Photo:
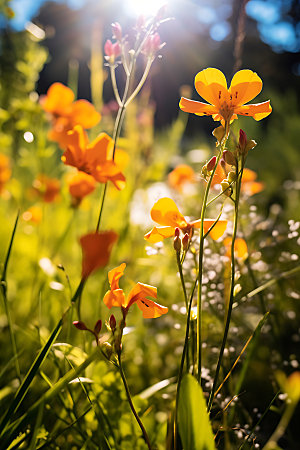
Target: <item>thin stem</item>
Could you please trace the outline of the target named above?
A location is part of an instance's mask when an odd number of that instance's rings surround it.
[[[152,63],[154,59],[152,58],[148,58],[146,67],[143,75],[138,85],[134,91],[131,95],[126,102],[125,107],[127,107],[130,103],[137,95],[143,86],[149,73]]]
[[[119,353],[118,356],[118,366],[120,373],[124,386],[129,404],[132,412],[142,432],[144,438],[149,450],[151,450],[152,449],[148,435],[144,426],[136,411],[132,401],[131,396],[127,382],[123,369],[122,364],[121,357],[121,353]]]
[[[116,66],[114,64],[110,64],[110,68],[111,80],[114,94],[117,102],[120,108],[122,105],[122,104],[119,93],[116,80],[115,73]]]
[[[229,126],[226,122],[225,127],[225,134],[223,139],[220,145],[220,149],[216,161],[216,163],[208,182],[206,186],[204,197],[202,204],[201,217],[200,215],[201,224],[200,231],[199,254],[198,288],[197,311],[197,375],[197,379],[200,384],[201,378],[202,352],[202,288],[203,267],[204,247],[204,219],[207,205],[207,201],[210,188],[212,180],[216,170],[218,164],[220,160],[227,141],[229,129]]]
[[[211,409],[215,393],[222,360],[226,344],[229,329],[231,318],[232,309],[234,298],[234,292],[235,270],[235,243],[237,232],[238,218],[239,204],[239,200],[244,161],[242,161],[242,165],[240,174],[237,180],[235,188],[236,190],[235,203],[234,218],[234,222],[232,238],[231,247],[231,281],[229,302],[228,306],[225,326],[217,366],[212,389],[210,395],[208,403],[208,412]]]

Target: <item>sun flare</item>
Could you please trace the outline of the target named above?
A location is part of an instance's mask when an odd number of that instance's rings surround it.
[[[161,6],[165,5],[167,3],[166,0],[150,0],[152,1],[146,0],[126,0],[128,11],[131,14],[139,16],[139,15],[143,15],[148,16],[155,15]]]

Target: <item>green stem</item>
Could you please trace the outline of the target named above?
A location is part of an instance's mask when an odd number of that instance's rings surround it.
[[[217,158],[216,163],[208,182],[206,186],[204,197],[202,204],[201,217],[200,215],[201,224],[200,231],[199,254],[198,288],[197,311],[197,379],[200,384],[201,380],[202,353],[202,288],[203,268],[204,246],[204,221],[207,204],[208,196],[212,180],[226,144],[228,136],[229,130],[229,126],[227,123],[225,126],[225,135],[220,145],[220,149]]]
[[[132,401],[131,396],[127,382],[123,369],[122,364],[121,357],[121,353],[119,353],[118,356],[118,366],[123,383],[126,393],[129,404],[132,412],[142,432],[144,438],[149,450],[151,450],[152,449],[148,435],[144,426],[136,411]]]
[[[229,302],[228,306],[225,326],[217,366],[212,389],[210,395],[208,403],[208,412],[211,409],[213,401],[216,388],[222,360],[226,344],[229,329],[231,318],[232,309],[234,298],[235,257],[235,253],[234,249],[237,232],[240,190],[243,171],[244,161],[242,161],[242,165],[240,174],[235,186],[236,192],[235,203],[234,218],[234,222],[232,238],[231,247],[231,281]],[[236,173],[239,173],[238,169]]]
[[[278,448],[277,442],[283,435],[293,415],[293,414],[298,402],[294,401],[290,402],[292,403],[287,403],[286,408],[277,427],[267,443],[263,448],[263,450],[277,450]]]
[[[122,103],[120,97],[117,85],[115,74],[115,70],[116,66],[114,64],[110,64],[110,68],[111,80],[114,94],[117,102],[120,108],[121,106],[122,108]]]

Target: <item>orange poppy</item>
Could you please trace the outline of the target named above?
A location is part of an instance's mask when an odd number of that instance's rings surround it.
[[[1,153],[0,154],[0,194],[3,189],[6,182],[10,179],[11,175],[11,172],[9,160],[7,156]]]
[[[157,298],[157,288],[152,286],[141,283],[137,283],[131,290],[126,298],[123,290],[119,288],[119,279],[123,276],[126,265],[124,262],[121,265],[111,270],[108,274],[109,283],[111,288],[106,293],[103,300],[107,307],[110,309],[114,306],[121,307],[125,316],[130,308],[135,302],[142,312],[144,318],[156,318],[168,312],[168,308],[158,304],[152,300],[149,300],[147,297]]]
[[[168,237],[171,237],[175,235],[175,229],[178,228],[185,234],[186,233],[190,234],[193,229],[202,227],[200,219],[195,221],[190,222],[181,214],[173,200],[169,198],[161,198],[156,202],[151,210],[151,218],[156,222],[164,226],[160,227],[155,227],[143,237],[151,243],[157,243]],[[211,231],[210,236],[215,240],[221,237],[225,231],[227,226],[227,220],[219,220]],[[215,221],[210,219],[204,219],[204,233],[208,232],[208,231]]]
[[[264,183],[255,181],[257,177],[257,175],[254,171],[244,167],[242,179],[241,190],[244,193],[249,196],[251,196],[262,191],[265,187]]]
[[[61,147],[65,149],[69,143],[70,139],[68,133],[75,125],[81,125],[83,128],[88,129],[96,125],[100,121],[101,117],[92,104],[86,100],[82,99],[74,102],[74,94],[71,89],[65,86],[61,83],[53,83],[47,91],[47,94],[41,101],[42,106],[45,111],[51,113],[53,118],[53,127],[49,134],[49,139],[58,142]]]
[[[262,88],[262,81],[256,73],[248,69],[238,71],[233,77],[230,87],[228,89],[226,79],[223,73],[219,70],[215,68],[208,68],[198,73],[195,78],[195,87],[199,95],[205,99],[208,103],[204,103],[190,100],[186,98],[182,97],[179,104],[180,108],[186,112],[193,113],[200,116],[207,115],[211,115],[215,121],[228,122],[237,119],[237,115],[251,116],[256,120],[260,120],[269,115],[272,111],[269,101],[256,104],[245,104],[257,96],[260,92]]]
[[[117,233],[113,231],[104,231],[100,232],[92,232],[85,235],[80,238],[80,242],[82,249],[82,278],[85,279],[93,272],[98,268],[106,266],[109,260],[110,255],[113,245],[116,241],[118,237]]]
[[[40,174],[33,182],[33,189],[36,194],[45,202],[49,203],[54,202],[58,198],[60,190],[60,184],[59,180],[55,178],[51,178],[44,174]]]
[[[245,240],[241,238],[237,238],[235,239],[234,250],[235,256],[244,260],[248,257],[248,249],[247,244]],[[232,240],[230,237],[226,237],[223,242],[226,249],[226,256],[231,257],[231,246]]]
[[[191,183],[195,181],[195,173],[193,169],[189,166],[185,164],[180,164],[172,171],[168,174],[168,181],[171,187],[181,192],[183,187],[186,183]]]
[[[94,178],[90,175],[89,175],[82,171],[78,171],[77,173],[68,179],[68,183],[69,191],[71,195],[74,199],[77,204],[86,196],[95,190],[96,186],[96,182]]]
[[[101,183],[105,183],[109,180],[120,190],[125,187],[125,178],[116,162],[112,160],[112,152],[114,144],[112,139],[105,133],[101,133],[93,142],[89,143],[87,135],[81,126],[77,125],[73,130],[69,132],[70,138],[70,143],[67,149],[64,153],[61,158],[64,164],[74,166],[79,170],[93,176],[95,180]]]

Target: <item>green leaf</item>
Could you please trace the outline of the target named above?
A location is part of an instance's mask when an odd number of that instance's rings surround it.
[[[215,444],[206,404],[201,387],[193,376],[188,374],[183,377],[180,388],[178,412],[178,424],[179,432],[184,450],[215,450]]]

